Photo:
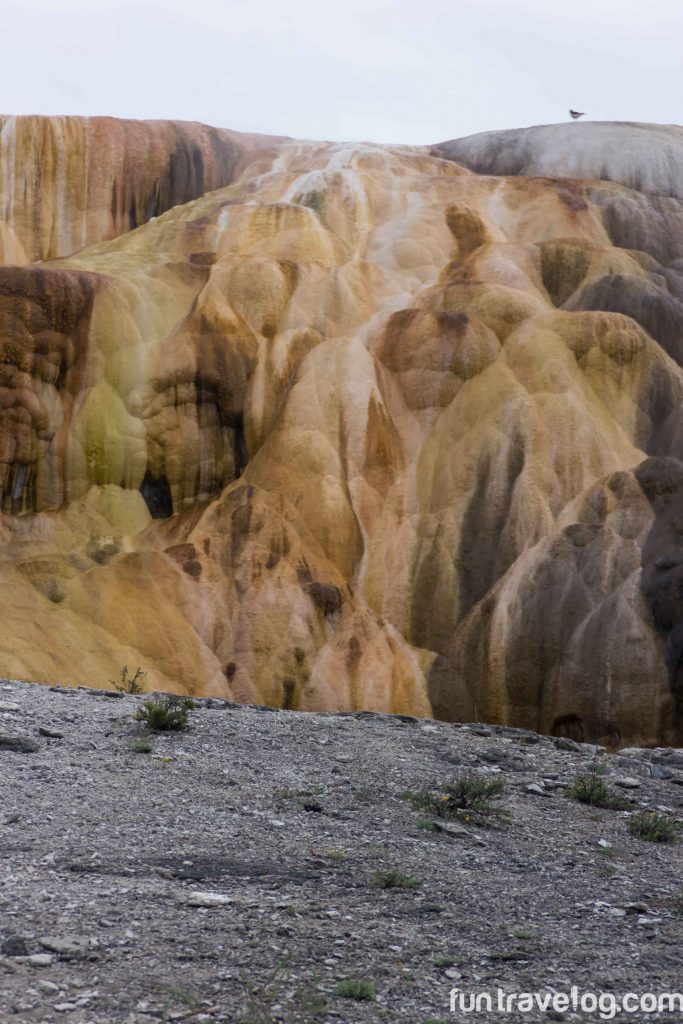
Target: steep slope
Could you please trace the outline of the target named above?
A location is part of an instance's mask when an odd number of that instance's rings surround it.
[[[492,139],[491,173],[478,174],[423,148],[283,142],[272,157],[249,163],[232,184],[171,210],[132,232],[42,265],[0,268],[2,529],[0,654],[6,675],[105,684],[125,663],[147,667],[153,685],[308,709],[370,708],[513,723],[547,732],[618,742],[673,742],[681,738],[681,548],[683,355],[682,202],[607,181],[496,175],[505,146]],[[637,152],[623,145],[622,179],[656,187],[681,131],[638,125],[649,145]],[[586,142],[582,174],[596,178],[596,133],[583,124],[573,143]],[[604,168],[619,176],[613,126],[604,131]],[[532,135],[540,160],[549,128]],[[637,156],[640,178],[628,178]]]

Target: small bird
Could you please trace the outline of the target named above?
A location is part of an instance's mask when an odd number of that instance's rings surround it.
[[[575,120],[580,118],[583,116],[585,112],[579,112],[572,109],[569,110],[569,111],[571,118]]]

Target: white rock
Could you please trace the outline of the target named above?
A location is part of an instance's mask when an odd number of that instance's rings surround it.
[[[633,789],[638,788],[642,785],[639,780],[631,777],[614,778],[614,785],[626,789]]]
[[[231,898],[222,894],[211,892],[194,891],[190,894],[187,900],[188,906],[211,908],[217,907],[229,904],[233,902]]]
[[[54,961],[54,957],[49,954],[32,954],[27,959],[30,964],[37,967],[46,967],[52,965]]]
[[[79,936],[44,936],[39,939],[40,944],[45,948],[62,956],[67,957],[81,958],[87,955],[91,947],[96,944],[87,938]]]
[[[60,990],[59,986],[52,981],[40,979],[37,983],[36,987],[42,991],[47,993],[54,994],[58,993]]]

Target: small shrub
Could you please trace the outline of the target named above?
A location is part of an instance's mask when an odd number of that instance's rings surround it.
[[[439,968],[450,967],[457,962],[455,956],[439,956],[434,958],[433,962],[435,966]]]
[[[467,821],[476,820],[481,824],[492,817],[496,817],[502,822],[509,820],[499,809],[493,806],[492,801],[496,799],[505,791],[505,779],[501,777],[491,779],[481,775],[468,774],[452,782],[443,788],[442,794],[438,795],[426,789],[419,791],[406,790],[400,795],[410,803],[415,810],[428,813],[440,818],[447,819],[457,818]],[[423,822],[420,827],[427,827]]]
[[[195,707],[194,703],[191,698],[170,694],[158,700],[153,698],[146,700],[134,715],[135,719],[139,721],[147,728],[153,731],[184,731],[188,726],[188,719],[189,711]]]
[[[111,685],[120,692],[131,694],[139,694],[145,692],[145,687],[146,673],[138,666],[134,676],[129,677],[128,672],[128,666],[122,666],[120,681],[110,680]]]
[[[138,738],[134,743],[132,748],[134,753],[151,753],[153,750],[153,745],[149,737],[144,736]]]
[[[437,831],[437,826],[432,820],[424,819],[419,821],[417,827],[422,830],[433,832]]]
[[[472,814],[488,814],[494,811],[490,800],[498,798],[503,792],[505,788],[505,779],[501,777],[489,779],[479,775],[470,774],[456,780],[445,788],[445,794],[442,800],[447,816],[453,812],[468,812]]]
[[[440,814],[440,799],[428,790],[424,789],[419,791],[406,790],[401,793],[401,798],[409,802],[415,810],[429,813]]]
[[[629,809],[633,806],[631,802],[616,792],[605,782],[599,769],[591,771],[587,774],[577,776],[573,784],[567,791],[568,796],[578,801],[589,805],[608,809],[619,810]]]
[[[390,888],[413,889],[419,887],[420,881],[415,876],[407,875],[397,868],[386,870],[377,870],[373,876],[373,884],[380,888]]]
[[[374,1001],[376,998],[376,985],[373,979],[360,979],[356,980],[350,979],[339,982],[335,989],[335,995],[344,998],[353,999],[361,1001]]]
[[[650,842],[673,842],[676,837],[676,829],[674,823],[667,817],[654,811],[641,811],[634,814],[629,818],[628,827],[632,835]]]

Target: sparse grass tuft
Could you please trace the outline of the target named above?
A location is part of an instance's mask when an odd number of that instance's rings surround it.
[[[140,694],[145,692],[145,687],[146,673],[138,666],[134,676],[129,677],[128,672],[128,666],[124,666],[121,670],[121,676],[120,681],[110,680],[111,685],[120,692],[131,694]]]
[[[628,827],[632,835],[650,842],[673,842],[676,837],[676,828],[673,822],[667,817],[655,811],[641,811],[634,814],[629,818]]]
[[[297,981],[293,990],[288,965],[289,957],[284,957],[261,984],[257,984],[250,978],[243,978],[244,1004],[238,1017],[234,1019],[236,1024],[280,1024],[285,1021],[300,1022],[304,1021],[308,1024],[320,1024],[327,1015],[327,1001],[318,988],[318,978],[313,978]]]
[[[274,796],[278,799],[292,799],[309,797],[313,795],[323,795],[325,792],[325,787],[318,785],[300,789],[288,788],[280,788],[275,791]]]
[[[195,707],[194,702],[187,697],[170,694],[160,699],[152,699],[145,700],[134,716],[145,727],[153,731],[184,731],[188,726],[189,711]]]
[[[151,753],[153,750],[153,744],[150,738],[146,736],[142,736],[135,740],[132,747],[133,752],[138,753]]]
[[[398,868],[376,871],[373,876],[373,884],[380,888],[386,888],[415,889],[421,884],[419,879],[414,876],[405,874]]]
[[[622,796],[606,783],[602,777],[602,772],[599,767],[584,775],[578,775],[573,784],[567,791],[568,796],[580,802],[597,807],[615,810],[624,810],[633,807],[632,802]]]
[[[376,998],[376,983],[371,979],[348,979],[338,983],[335,989],[335,995],[344,998],[362,1001],[374,1001]]]
[[[406,790],[400,794],[401,798],[407,801],[415,810],[437,814],[439,813],[439,798],[426,789],[418,791]]]
[[[165,994],[170,997],[173,1002],[179,1003],[189,1008],[196,1008],[199,1004],[199,1000],[191,993],[177,987],[160,984],[157,987],[160,992]]]

